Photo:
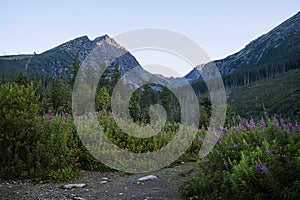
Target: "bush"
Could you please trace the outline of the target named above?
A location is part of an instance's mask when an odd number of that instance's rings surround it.
[[[78,163],[78,157],[80,149],[80,142],[73,126],[72,119],[66,114],[60,115],[49,113],[39,117],[37,115],[39,110],[38,99],[35,95],[33,85],[19,85],[15,83],[0,85],[0,175],[1,178],[10,179],[22,178],[43,179],[48,179],[63,180],[73,178],[78,175],[77,171]]]
[[[30,171],[30,166],[34,160],[31,157],[32,148],[36,138],[36,136],[32,129],[32,127],[35,122],[35,118],[38,112],[38,100],[34,93],[33,85],[31,84],[26,86],[13,83],[10,84],[0,85],[0,158],[1,156],[0,165],[0,173],[1,177],[18,177],[25,171]]]
[[[184,198],[203,199],[299,199],[300,191],[300,127],[298,123],[293,123],[286,122],[282,119],[278,120],[275,118],[271,119],[266,117],[256,123],[252,120],[248,121],[242,120],[237,126],[222,128],[222,135],[211,153],[204,160],[199,161],[201,174],[196,178],[183,185],[180,190]],[[202,143],[202,139],[198,140]]]
[[[36,118],[36,123],[34,127],[34,130],[37,136],[37,139],[33,149],[32,154],[36,163],[31,166],[37,172],[33,175],[44,179],[48,179],[61,180],[72,179],[78,175],[78,171],[79,163],[78,163],[80,151],[80,141],[77,135],[74,127],[72,123],[72,119],[68,113],[63,113],[59,115],[50,112]]]

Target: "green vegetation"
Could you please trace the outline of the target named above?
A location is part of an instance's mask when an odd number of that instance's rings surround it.
[[[56,107],[57,111],[62,109],[61,113],[50,111],[39,114],[39,99],[35,94],[33,84],[23,85],[12,83],[7,83],[0,86],[0,102],[1,108],[0,112],[1,116],[0,125],[0,141],[1,155],[0,177],[5,179],[18,178],[18,179],[29,178],[35,180],[45,179],[60,180],[64,180],[71,179],[78,176],[79,169],[99,170],[108,170],[109,168],[100,163],[92,157],[82,144],[78,136],[74,125],[72,116],[67,112],[63,110],[60,106]],[[121,148],[134,152],[146,152],[158,150],[170,141],[178,128],[178,124],[172,124],[166,125],[159,135],[145,140],[127,135],[120,129],[112,118],[112,114],[104,109],[107,104],[107,99],[102,97],[99,101],[102,112],[97,113],[99,124],[99,128],[103,129],[110,140]],[[58,89],[61,88],[60,92],[66,92],[65,87],[55,83],[53,87]],[[107,89],[102,89],[106,94],[107,97]],[[65,93],[58,93],[64,96]],[[55,81],[61,82],[61,79]],[[53,100],[59,100],[58,97]]]
[[[35,95],[33,85],[19,85],[15,83],[0,84],[0,150],[1,163],[0,171],[0,177],[9,179],[14,178],[49,179],[60,180],[75,178],[78,174],[78,166],[86,167],[85,159],[90,159],[91,168],[95,162],[83,147],[80,142],[75,130],[72,119],[67,113],[57,114],[51,113],[47,113],[42,116],[38,115],[39,108],[38,99]]]
[[[279,114],[284,117],[293,120],[300,120],[300,78],[299,80],[300,72],[299,68],[280,75],[274,78],[267,79],[259,81],[252,83],[247,86],[240,87],[232,90],[228,100],[229,104],[231,105],[234,112],[243,117],[248,118],[252,117],[258,119],[266,110],[270,115]]]
[[[9,179],[25,179],[39,180],[43,179],[58,180],[58,181],[71,179],[79,175],[79,169],[98,170],[112,170],[95,159],[86,149],[80,140],[74,125],[71,110],[71,95],[73,78],[67,79],[60,77],[54,80],[33,75],[29,76],[22,73],[14,75],[6,74],[1,75],[0,83],[0,126],[0,155],[1,159],[0,174],[0,178]],[[99,126],[113,143],[126,150],[139,153],[144,152],[148,152],[157,150],[169,143],[176,133],[179,126],[180,117],[174,110],[176,103],[175,98],[169,90],[165,88],[160,91],[152,91],[150,84],[136,91],[130,101],[130,112],[134,120],[141,125],[147,125],[149,122],[149,107],[153,104],[159,103],[168,108],[167,111],[170,117],[164,127],[157,136],[146,139],[136,138],[128,135],[121,130],[113,119],[110,106],[110,98],[112,91],[110,85],[115,84],[120,76],[115,68],[113,76],[107,71],[97,89],[95,102],[97,111],[96,115],[99,122]],[[199,144],[195,143],[197,145],[190,148],[180,160],[186,160],[195,159],[199,148]],[[78,67],[75,60],[73,76],[77,73]]]
[[[216,137],[217,143],[213,150],[205,159],[199,160],[200,172],[199,176],[182,185],[180,190],[182,195],[185,199],[299,199],[300,195],[300,123],[295,123],[287,122],[282,119],[270,118],[266,116],[255,123],[253,120],[247,121],[241,120],[239,124],[221,128],[222,135],[218,140]],[[202,130],[202,135],[199,139],[199,143],[204,143],[203,139],[208,132]]]
[[[180,190],[183,198],[206,199],[297,199],[300,189],[300,147],[300,124],[294,120],[299,120],[300,109],[299,82],[300,69],[293,69],[276,77],[254,82],[238,88],[232,89],[229,100],[227,126],[221,129],[223,134],[220,138],[216,138],[217,143],[212,152],[203,161],[198,159],[198,153],[204,141],[211,112],[211,103],[208,95],[200,95],[199,104],[201,113],[199,129],[191,130],[198,134],[189,148],[177,161],[185,161],[198,160],[200,168],[200,175],[181,186]],[[90,154],[82,143],[74,125],[71,109],[72,86],[79,68],[79,61],[75,59],[72,72],[68,78],[64,76],[53,79],[37,75],[15,74],[3,74],[0,78],[0,178],[7,179],[55,180],[62,181],[75,178],[80,175],[80,169],[95,170],[113,170],[98,161]],[[131,97],[129,104],[130,115],[135,123],[144,126],[150,125],[150,105],[161,104],[167,113],[167,121],[157,135],[144,139],[131,136],[123,132],[114,119],[111,110],[110,99],[114,86],[121,76],[117,65],[112,71],[106,70],[101,79],[96,89],[95,102],[97,112],[92,114],[98,122],[99,127],[114,144],[125,150],[137,153],[144,153],[158,150],[165,146],[176,136],[181,118],[178,101],[169,89],[165,87],[153,90],[154,85],[148,84],[136,90]],[[266,116],[260,118],[266,110],[272,117],[277,113],[296,122],[290,122]],[[94,86],[92,80],[89,85],[81,85],[86,93]],[[117,93],[116,98],[117,106],[122,106],[122,96]],[[252,118],[249,122],[239,118],[238,125],[236,113],[243,117]],[[201,86],[196,94],[205,94],[205,84]],[[93,74],[95,71],[87,69],[87,73]],[[90,111],[83,108],[82,113]]]

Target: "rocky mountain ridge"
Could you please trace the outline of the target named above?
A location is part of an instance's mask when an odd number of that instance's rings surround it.
[[[238,52],[223,59],[214,61],[220,72],[222,76],[231,74],[237,71],[247,69],[261,65],[267,62],[273,63],[271,61],[277,58],[275,57],[280,57],[280,54],[283,54],[284,49],[289,45],[290,51],[286,52],[288,57],[299,55],[299,47],[300,43],[299,39],[300,31],[300,11],[298,13],[282,23],[267,33],[259,37],[251,42]],[[196,66],[192,71],[185,76],[190,82],[194,82],[201,79],[201,75],[199,66]]]

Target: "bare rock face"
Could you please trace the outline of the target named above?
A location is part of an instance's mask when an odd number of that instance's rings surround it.
[[[251,42],[238,52],[227,57],[223,59],[214,61],[220,72],[222,76],[226,75],[231,74],[237,71],[248,69],[261,65],[265,63],[272,63],[272,60],[276,60],[286,53],[286,57],[296,57],[297,49],[290,49],[296,47],[296,42],[295,37],[299,37],[300,31],[300,11],[298,13],[284,22],[267,33],[259,37]],[[189,73],[184,77],[190,82],[194,82],[202,79],[200,71],[202,67],[197,66]]]

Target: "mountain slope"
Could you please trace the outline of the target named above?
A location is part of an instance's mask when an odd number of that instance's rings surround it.
[[[236,113],[243,117],[253,117],[258,118],[262,116],[265,110],[271,115],[276,114],[280,114],[286,117],[290,117],[291,119],[298,120],[300,119],[300,69],[295,69],[283,74],[282,74],[277,77],[272,78],[259,81],[252,83],[247,86],[240,87],[233,90],[229,96],[228,102]]]
[[[82,63],[83,61],[96,46],[101,46],[105,51],[107,55],[111,55],[111,58],[116,58],[112,63],[108,62],[108,58],[104,58],[104,63],[114,65],[118,64],[120,69],[121,73],[125,73],[125,71],[139,65],[135,58],[125,49],[118,44],[112,39],[109,36],[105,35],[100,37],[99,37],[92,41],[86,36],[80,37],[65,43],[56,47],[45,52],[40,54],[21,56],[4,56],[0,57],[0,73],[9,73],[21,72],[21,71],[32,74],[42,74],[49,77],[54,78],[60,76],[64,73],[65,74],[70,74],[72,70],[72,65],[76,56],[78,56],[79,61]],[[117,58],[117,55],[122,55],[122,58]]]
[[[24,72],[30,74],[37,74],[52,78],[63,76],[64,77],[70,77],[73,69],[73,62],[77,56],[81,65],[87,57],[92,53],[94,58],[90,60],[97,60],[96,66],[93,66],[94,69],[99,67],[103,64],[108,67],[109,73],[112,73],[117,65],[122,77],[124,75],[125,84],[127,84],[131,87],[144,85],[145,83],[155,83],[165,85],[171,82],[167,79],[151,74],[143,69],[133,55],[107,35],[105,35],[95,39],[92,41],[86,36],[79,37],[40,54],[12,56],[0,56],[0,73],[11,73]],[[134,78],[126,73],[132,70],[134,68]]]
[[[286,69],[281,70],[283,71],[287,71],[291,68],[296,68],[300,67],[300,11],[298,13],[267,33],[261,36],[255,40],[251,42],[244,48],[240,51],[223,59],[214,61],[220,72],[222,76],[227,76],[236,72],[244,72],[248,70],[263,68],[268,68],[276,66],[281,67],[289,67]],[[195,67],[192,71],[184,77],[191,82],[195,82],[202,79],[200,73],[200,67]]]

